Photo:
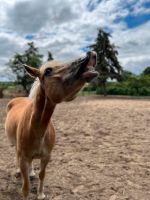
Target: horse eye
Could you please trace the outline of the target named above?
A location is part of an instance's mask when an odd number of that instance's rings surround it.
[[[51,76],[52,74],[52,68],[47,68],[45,71],[45,76]]]

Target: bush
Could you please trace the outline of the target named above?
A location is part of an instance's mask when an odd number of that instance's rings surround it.
[[[103,94],[104,94],[104,92],[102,88],[98,87],[96,89],[96,94],[100,95]]]
[[[91,92],[96,91],[96,87],[91,85],[85,87],[81,90],[84,92]]]
[[[133,96],[138,96],[137,90],[134,88],[128,88],[127,93],[126,95]]]
[[[143,87],[138,89],[140,90],[138,91],[140,96],[150,96],[150,88]]]
[[[146,75],[142,75],[140,76],[130,76],[126,81],[120,82],[109,82],[107,83],[106,92],[109,95],[121,95],[138,96],[150,96],[150,76]],[[95,86],[97,85],[89,85],[82,91],[86,91],[89,93],[93,91],[97,92],[96,93],[96,94],[101,95],[105,94],[104,91],[105,90],[101,87]]]
[[[135,88],[124,86],[121,87],[120,85],[118,86],[109,86],[106,91],[107,91],[107,94],[110,95],[122,95],[137,96],[150,96],[150,88],[144,87],[136,89],[138,88]],[[100,95],[104,94],[103,91],[103,89],[101,88],[96,88],[96,94]]]
[[[126,95],[127,93],[127,88],[121,87],[123,88],[119,87],[111,87],[107,89],[107,94],[112,95]]]

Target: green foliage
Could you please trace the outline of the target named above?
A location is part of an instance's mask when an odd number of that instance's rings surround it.
[[[96,90],[96,94],[99,94],[104,95],[104,91],[103,91],[102,87],[97,87]]]
[[[22,64],[26,64],[33,67],[38,68],[42,63],[42,61],[43,55],[39,54],[38,48],[34,46],[34,43],[32,42],[30,43],[28,43],[28,49],[22,54],[16,53],[14,57],[11,59],[10,59],[8,64],[11,68],[13,72],[16,76],[16,80],[17,84],[23,85],[22,86],[23,88],[26,92],[27,93],[29,92],[31,85],[31,84],[33,81],[33,79],[32,78],[28,76],[23,67]]]
[[[15,85],[15,83],[13,82],[0,82],[0,88],[3,89],[7,89],[7,88],[12,86],[13,88]]]
[[[148,76],[141,75],[143,76],[135,76],[129,77],[126,81],[122,82],[112,82],[107,84],[107,94],[110,95],[121,95],[138,96],[150,96],[150,76],[146,75]],[[103,89],[99,87],[95,88],[96,94],[103,94]]]
[[[145,75],[150,75],[150,66],[146,68],[145,68],[142,74]]]
[[[120,81],[127,81],[129,78],[134,76],[135,75],[131,72],[126,70],[122,70],[121,79]]]

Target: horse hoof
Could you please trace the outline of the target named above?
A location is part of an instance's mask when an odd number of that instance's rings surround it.
[[[38,200],[42,200],[45,199],[45,195],[46,194],[42,193],[38,195]]]
[[[15,171],[15,177],[17,178],[21,178],[21,173],[17,171],[16,173]]]

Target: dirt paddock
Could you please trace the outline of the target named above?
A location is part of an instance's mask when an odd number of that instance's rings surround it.
[[[52,160],[48,166],[46,175],[45,186],[46,200],[150,200],[150,100],[110,99],[102,99],[98,97],[78,97],[75,101],[58,105],[53,116],[53,120],[57,133],[57,138],[55,147],[52,154]],[[15,149],[10,146],[4,133],[5,106],[8,100],[4,99],[0,101],[0,200],[21,200],[21,179],[14,176],[15,164]],[[37,177],[31,183],[31,187],[30,200],[36,200]],[[38,173],[38,161],[35,162],[36,177]]]

